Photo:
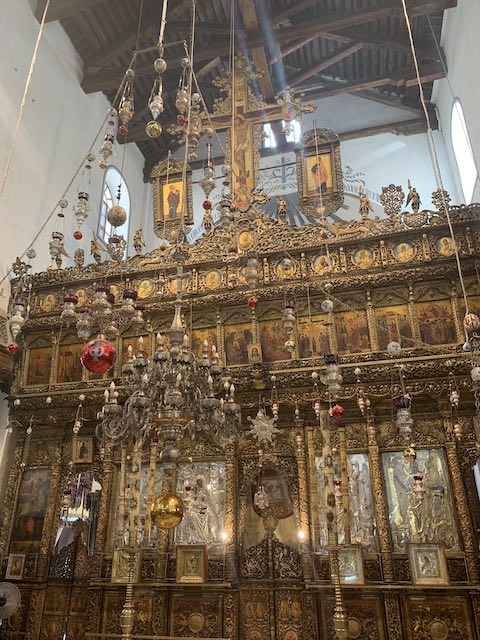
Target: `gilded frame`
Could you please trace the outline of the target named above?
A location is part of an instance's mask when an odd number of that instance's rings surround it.
[[[208,576],[208,568],[207,545],[176,545],[176,582],[187,584],[199,584],[207,582]]]
[[[94,447],[93,436],[86,436],[74,435],[72,438],[72,460],[73,464],[89,464],[93,463],[93,453]],[[80,451],[82,450],[82,447],[85,447],[84,455],[80,455]]]
[[[127,584],[130,580],[130,566],[131,568],[131,578],[133,583],[137,583],[140,582],[142,561],[143,557],[143,552],[142,548],[124,547],[114,549],[112,564],[111,582],[118,584]]]
[[[417,585],[434,586],[443,585],[448,586],[450,583],[444,545],[438,544],[412,543],[408,545],[408,553],[412,578],[412,582]]]
[[[363,560],[362,547],[359,545],[341,545],[338,552],[339,560],[339,575],[341,584],[348,584],[363,585],[365,582],[364,577]]]
[[[8,557],[8,562],[6,570],[5,578],[11,580],[22,580],[23,576],[25,561],[25,554],[17,553],[11,553]]]
[[[182,216],[176,217],[170,220],[166,217],[167,213],[164,209],[164,197],[163,190],[166,185],[174,185],[183,181],[183,163],[177,160],[170,158],[157,163],[153,169],[151,174],[151,178],[153,197],[154,231],[157,237],[163,238],[165,234],[167,239],[172,240],[176,238],[182,225]],[[183,187],[185,190],[185,200],[183,225],[187,228],[194,224],[193,213],[192,182],[192,174],[191,169],[187,164],[186,181]]]
[[[340,208],[344,201],[344,196],[339,136],[333,131],[328,129],[318,129],[317,131],[311,130],[305,132],[301,146],[295,150],[296,157],[297,180],[299,200],[306,215],[318,215],[317,209],[322,206],[326,209],[322,215],[327,216]],[[307,165],[312,157],[321,157],[326,155],[330,157],[331,191],[320,195],[309,195]]]

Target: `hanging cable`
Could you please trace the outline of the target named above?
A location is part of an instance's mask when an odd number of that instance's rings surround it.
[[[440,192],[440,196],[446,216],[450,234],[455,252],[455,256],[457,264],[457,268],[465,304],[466,314],[469,313],[468,301],[461,265],[460,258],[450,215],[448,202],[446,201],[439,161],[433,137],[433,133],[424,93],[419,69],[419,65],[409,16],[406,4],[406,0],[401,0],[407,28],[413,60],[414,62],[421,103],[425,116],[427,128],[427,136],[437,181]],[[469,340],[468,334],[464,326],[466,341]]]
[[[38,50],[43,33],[47,15],[50,4],[50,0],[47,0],[41,21],[28,74],[24,89],[19,112],[12,142],[8,157],[7,162],[0,189],[0,204],[3,198],[4,192],[12,161],[18,135],[25,107],[27,96],[31,82],[36,63]]]

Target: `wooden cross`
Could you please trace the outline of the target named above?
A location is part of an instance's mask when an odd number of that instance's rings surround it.
[[[259,124],[284,120],[290,120],[304,111],[311,110],[309,104],[303,110],[299,100],[293,100],[288,91],[285,97],[274,104],[268,104],[256,98],[250,87],[250,82],[262,76],[248,67],[242,58],[236,58],[235,63],[235,72],[216,79],[213,84],[226,96],[216,99],[213,114],[204,124],[219,130],[228,130],[228,143],[226,163],[231,165],[232,192],[234,197],[233,204],[236,209],[242,212],[246,212],[255,201],[254,191],[258,180],[258,160],[262,137]],[[232,115],[232,97],[233,99],[233,118]]]

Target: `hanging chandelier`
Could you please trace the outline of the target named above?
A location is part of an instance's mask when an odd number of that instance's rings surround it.
[[[122,368],[128,397],[122,407],[118,402],[119,394],[113,382],[105,392],[105,403],[98,417],[101,421],[96,429],[99,440],[119,443],[131,437],[140,445],[149,440],[160,440],[163,444],[162,461],[175,461],[179,456],[178,442],[181,436],[187,435],[193,440],[202,436],[223,442],[235,435],[240,422],[240,406],[235,400],[235,387],[228,380],[222,378],[223,369],[215,345],[210,350],[205,340],[201,357],[197,357],[191,349],[188,335],[184,331],[182,320],[183,303],[181,294],[183,271],[180,264],[177,268],[177,296],[173,321],[165,336],[157,335],[155,354],[151,357],[146,357],[143,348],[143,339],[139,339],[136,354],[129,345],[127,361]]]

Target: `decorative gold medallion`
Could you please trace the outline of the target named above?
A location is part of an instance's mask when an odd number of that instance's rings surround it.
[[[415,248],[413,244],[409,242],[399,242],[394,244],[393,249],[393,254],[395,258],[399,262],[408,262],[412,260],[415,256]]]
[[[373,252],[369,249],[365,248],[361,248],[356,251],[352,254],[352,261],[355,266],[362,268],[367,268],[373,264]]]

